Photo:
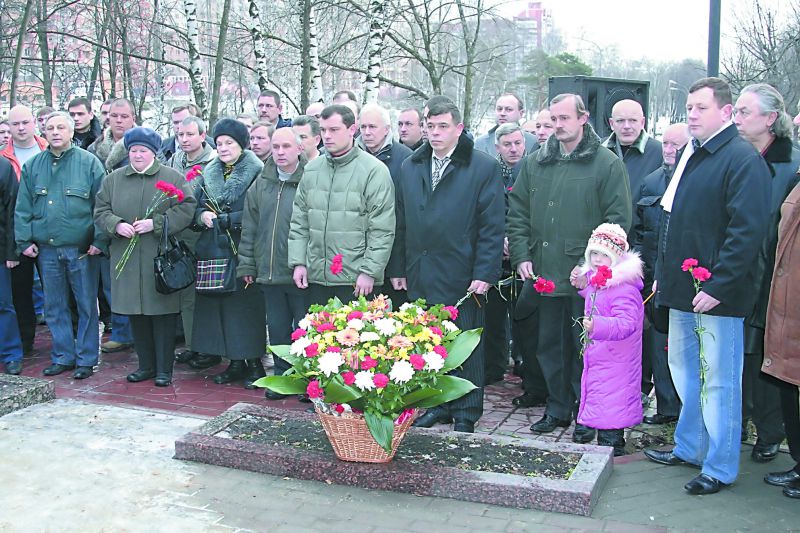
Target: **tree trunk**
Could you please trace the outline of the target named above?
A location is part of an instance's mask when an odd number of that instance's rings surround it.
[[[50,56],[48,39],[47,0],[38,0],[36,5],[37,15],[36,33],[39,47],[42,79],[44,97],[46,106],[53,107],[53,98],[52,75],[50,67]]]
[[[300,20],[300,54],[301,64],[300,87],[300,105],[303,111],[306,109],[310,102],[311,69],[310,64],[311,59],[310,42],[310,28],[311,6],[311,0],[300,0],[299,4]]]
[[[309,5],[308,18],[308,38],[309,46],[308,51],[310,84],[308,96],[309,101],[303,106],[303,112],[308,103],[313,103],[322,101],[324,97],[323,93],[322,80],[320,66],[318,41],[317,34],[316,17],[313,5]]]
[[[10,91],[9,96],[9,104],[11,108],[16,105],[17,87],[22,54],[25,38],[27,34],[27,28],[31,13],[34,0],[27,0],[23,13],[22,19],[19,28],[19,33],[12,70]]]
[[[256,0],[249,0],[249,30],[253,41],[256,63],[255,67],[258,75],[258,84],[260,91],[267,90],[268,66],[266,51],[266,45],[260,21],[258,5]]]
[[[225,46],[227,38],[231,0],[224,0],[215,61],[214,78],[212,87],[211,102],[211,107],[209,115],[209,129],[213,127],[218,115],[221,85],[224,68],[224,60]]]
[[[380,82],[379,78],[382,66],[382,59],[381,57],[385,32],[385,19],[384,0],[370,0],[369,10],[370,14],[370,29],[368,55],[368,66],[364,86],[364,94],[363,99],[365,103],[377,101],[379,86]]]
[[[456,0],[462,31],[463,41],[465,49],[466,63],[464,74],[464,85],[463,122],[468,129],[471,125],[473,98],[473,83],[475,67],[477,45],[480,29],[483,7],[480,0],[476,3],[475,12],[474,30],[470,31],[468,18],[462,0]]]
[[[188,51],[190,66],[190,78],[196,105],[199,107],[204,119],[208,116],[206,91],[203,82],[202,65],[199,50],[199,35],[197,25],[197,5],[195,0],[184,0],[184,9],[186,16],[188,43]],[[226,0],[226,5],[229,6],[230,2]]]
[[[91,75],[87,90],[87,97],[90,102],[93,100],[95,87],[97,81],[100,75],[102,55],[102,51],[99,45],[104,41],[107,33],[110,21],[110,18],[107,7],[107,2],[102,2],[103,6],[103,17],[97,42],[99,44],[94,47],[94,57]],[[99,16],[100,10],[98,5],[97,12]],[[105,92],[101,88],[101,93]]]

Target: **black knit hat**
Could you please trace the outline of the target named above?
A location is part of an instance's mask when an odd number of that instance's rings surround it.
[[[126,132],[124,135],[124,145],[126,150],[130,150],[134,146],[142,146],[152,151],[154,154],[158,154],[161,148],[162,140],[159,134],[150,128],[144,127],[134,127]]]
[[[236,141],[243,150],[249,148],[250,138],[249,132],[246,126],[237,120],[228,118],[220,119],[214,126],[212,136],[216,144],[218,136],[227,135]]]

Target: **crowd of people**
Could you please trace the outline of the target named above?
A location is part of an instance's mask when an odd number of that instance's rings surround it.
[[[483,410],[483,386],[503,380],[510,366],[522,379],[523,392],[512,400],[517,408],[545,406],[544,416],[529,428],[543,435],[574,423],[573,441],[611,446],[617,455],[625,453],[624,429],[637,425],[676,423],[674,450],[645,450],[649,459],[666,465],[689,464],[702,469],[685,487],[690,494],[711,494],[736,480],[741,446],[751,420],[758,433],[751,460],[772,461],[785,437],[797,467],[765,477],[790,497],[800,498],[800,438],[797,279],[800,275],[800,152],[792,140],[792,124],[781,95],[766,83],[745,87],[735,101],[726,81],[705,77],[688,88],[687,124],[669,124],[658,141],[646,131],[642,103],[625,99],[612,106],[609,138],[598,137],[579,94],[559,94],[525,123],[523,103],[514,93],[499,95],[495,109],[496,125],[477,139],[463,125],[459,109],[446,95],[398,112],[396,139],[389,110],[373,103],[361,107],[351,91],[340,91],[329,103],[315,102],[294,119],[284,117],[279,92],[262,91],[256,117],[245,114],[217,121],[209,132],[197,106],[186,104],[171,110],[173,135],[167,138],[138,123],[133,104],[122,97],[104,102],[96,117],[88,100],[77,97],[62,111],[14,106],[0,126],[0,188],[5,260],[0,267],[0,356],[8,374],[19,374],[35,333],[37,292],[43,292],[44,317],[53,339],[48,377],[71,371],[75,380],[92,377],[100,353],[135,348],[139,368],[126,378],[170,387],[175,363],[201,370],[228,362],[213,383],[241,383],[248,389],[266,373],[262,361],[267,344],[287,344],[310,304],[386,294],[394,306],[423,297],[429,304],[459,304],[456,323],[461,329],[484,328],[480,346],[456,373],[477,385],[467,396],[421,414],[414,425],[452,424],[455,431],[473,432]],[[197,279],[190,287],[167,294],[156,286],[152,264],[169,235],[178,238],[197,258]],[[657,412],[643,418],[643,407],[654,389]],[[112,335],[101,345],[97,334],[100,321]],[[276,356],[273,372],[281,375],[290,365]],[[185,339],[185,349],[176,354],[176,337]],[[287,396],[267,390],[270,401]]]

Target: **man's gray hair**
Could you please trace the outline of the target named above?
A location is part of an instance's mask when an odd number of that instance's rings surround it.
[[[366,113],[378,113],[380,116],[384,126],[390,126],[391,122],[391,118],[388,110],[380,105],[373,103],[367,103],[362,107],[360,112],[360,116],[362,116]]]
[[[776,137],[783,138],[790,138],[793,130],[791,117],[787,114],[783,97],[773,86],[765,83],[758,83],[746,86],[741,93],[742,95],[748,93],[754,94],[758,99],[761,113],[765,115],[773,112],[777,112],[777,118],[770,128],[770,130]]]
[[[50,114],[45,122],[45,129],[47,125],[52,118],[59,117],[65,118],[73,131],[75,130],[75,121],[67,112],[63,111],[55,111]]]
[[[188,126],[192,124],[197,124],[198,133],[203,136],[207,131],[205,123],[202,118],[196,116],[190,115],[181,121],[181,126]]]
[[[501,138],[507,135],[514,133],[518,131],[523,131],[519,125],[515,123],[506,123],[497,127],[494,134],[495,138],[495,144],[500,144]]]

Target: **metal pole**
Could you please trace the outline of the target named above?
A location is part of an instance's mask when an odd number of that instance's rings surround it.
[[[710,0],[709,19],[708,53],[707,68],[707,75],[710,77],[715,77],[719,75],[719,60],[720,36],[721,0]]]

